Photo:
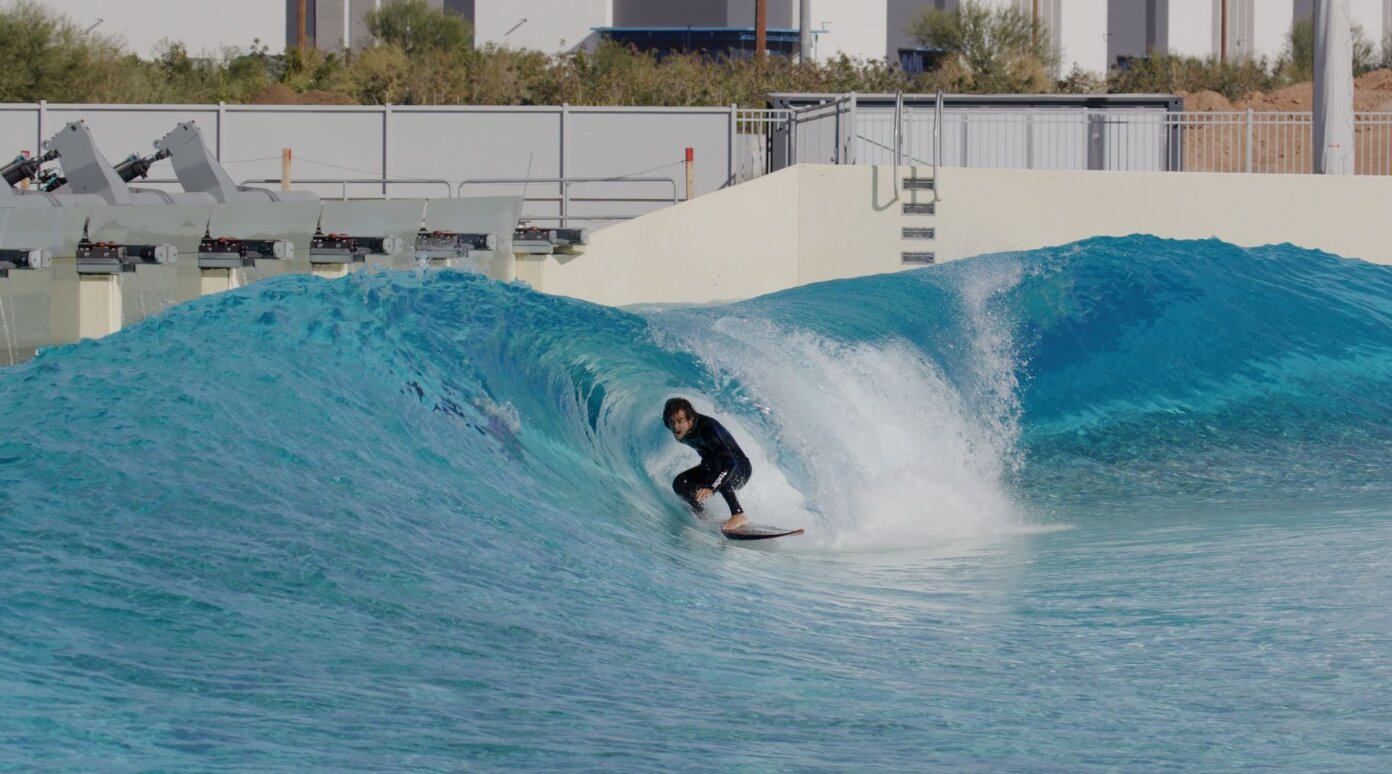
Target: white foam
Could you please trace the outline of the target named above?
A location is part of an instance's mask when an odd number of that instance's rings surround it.
[[[850,344],[834,342],[807,331],[785,329],[762,320],[729,316],[715,322],[707,332],[685,332],[683,345],[702,358],[723,383],[756,398],[766,424],[750,427],[727,407],[712,406],[708,397],[691,395],[698,411],[712,413],[728,425],[754,462],[754,480],[739,494],[752,521],[808,528],[810,539],[837,548],[899,547],[1026,531],[1004,483],[1005,474],[1016,464],[1015,358],[1008,328],[990,317],[987,302],[991,294],[1016,281],[1012,276],[967,278],[961,303],[968,319],[971,374],[957,375],[957,386],[915,346],[903,341]],[[663,475],[683,459],[665,455],[652,463],[654,475]]]

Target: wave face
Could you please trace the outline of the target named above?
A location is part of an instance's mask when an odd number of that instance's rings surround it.
[[[1086,724],[1135,712],[1137,697],[1037,640],[1039,621],[1001,601],[1030,589],[1027,554],[1048,565],[1056,541],[1096,540],[1140,509],[1164,523],[1204,510],[1235,525],[1282,502],[1302,502],[1300,519],[1384,511],[1392,479],[1392,270],[1289,246],[1258,248],[1134,237],[973,259],[926,270],[826,283],[723,306],[613,310],[455,272],[368,272],[331,282],[289,275],[183,305],[106,339],[57,348],[0,374],[0,639],[0,747],[7,759],[56,768],[487,768],[921,765],[923,761],[1009,768],[1094,748],[1102,767],[1162,759],[1088,734]],[[756,470],[741,496],[753,520],[807,528],[806,538],[736,549],[680,508],[668,482],[695,459],[661,427],[661,403],[680,394],[726,421]],[[1345,751],[1281,743],[1280,717],[1257,717],[1249,735],[1222,739],[1236,759],[1359,766]],[[1000,664],[1034,662],[1052,729],[1010,720],[1019,683]],[[1198,722],[1192,756],[1164,759],[1211,766]]]
[[[1186,242],[1134,238],[1094,240],[1031,255],[1036,274],[1010,302],[1027,356],[1021,367],[1031,381],[1021,395],[1029,429],[1023,444],[1041,477],[1091,498],[1141,492],[1169,499],[1180,493],[1228,498],[1285,497],[1303,493],[1330,495],[1369,488],[1385,493],[1392,406],[1384,397],[1392,380],[1392,270],[1285,245],[1246,250],[1216,241]]]

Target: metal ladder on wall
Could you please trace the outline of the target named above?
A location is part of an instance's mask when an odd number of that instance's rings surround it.
[[[941,156],[941,129],[943,117],[943,93],[939,90],[936,97],[933,146],[932,177],[918,177],[920,168],[914,167],[908,177],[898,178],[898,169],[903,158],[902,149],[903,103],[902,94],[896,95],[895,125],[895,151],[897,192],[901,201],[900,236],[900,262],[905,265],[925,265],[937,263],[937,251],[933,248],[937,233],[934,217],[941,198],[937,183],[938,162]]]
[[[903,265],[924,265],[936,263],[937,255],[933,248],[937,230],[934,218],[939,198],[936,192],[936,177],[909,177],[901,179],[899,192],[902,204],[900,260]]]

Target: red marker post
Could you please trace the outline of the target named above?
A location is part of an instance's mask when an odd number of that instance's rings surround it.
[[[686,192],[686,201],[694,198],[695,187],[694,176],[694,147],[686,147],[685,152]]]

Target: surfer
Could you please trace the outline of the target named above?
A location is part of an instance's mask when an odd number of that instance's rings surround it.
[[[703,502],[716,492],[720,493],[729,507],[730,516],[721,529],[726,532],[740,528],[748,523],[734,490],[744,487],[753,472],[750,461],[725,427],[714,418],[698,414],[686,398],[675,397],[665,403],[663,415],[664,423],[678,441],[697,450],[701,459],[700,464],[679,474],[673,482],[673,488],[697,514],[705,511]]]

